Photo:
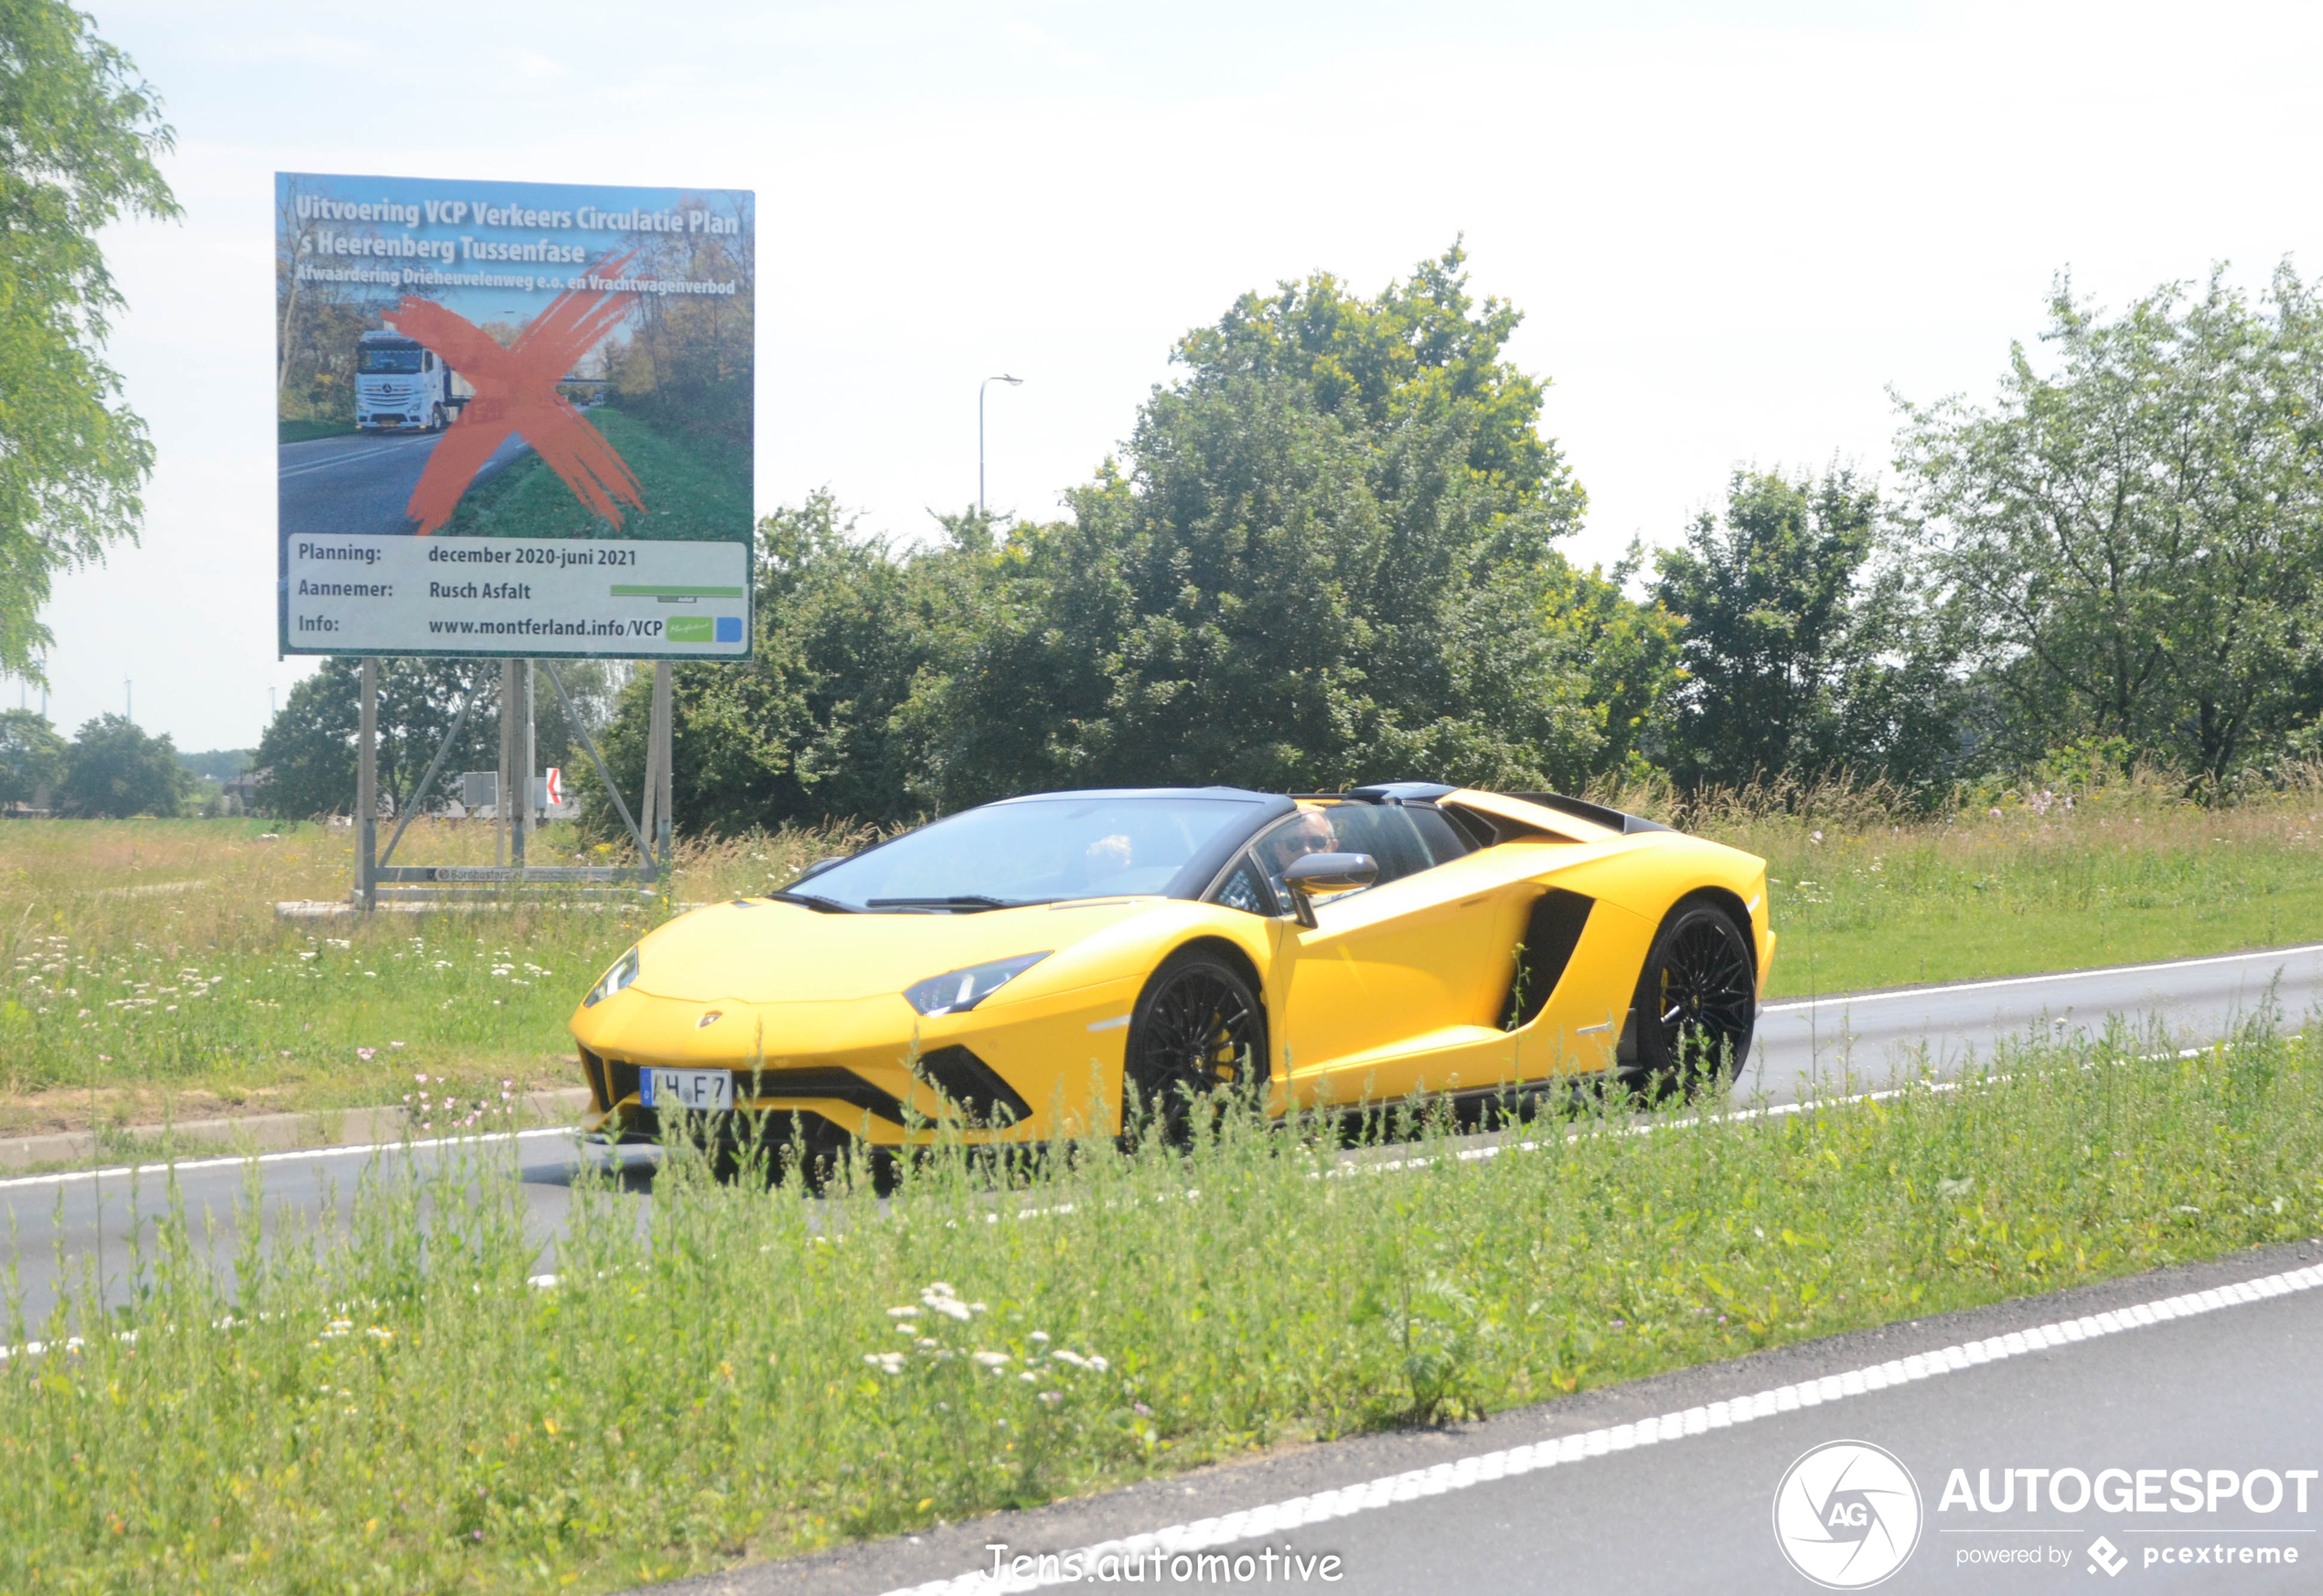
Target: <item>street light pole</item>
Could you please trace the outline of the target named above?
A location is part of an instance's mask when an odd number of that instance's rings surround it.
[[[1012,386],[1021,385],[1023,380],[1007,373],[986,378],[979,388],[979,482],[978,510],[980,518],[985,512],[985,391],[991,380],[1001,380]]]

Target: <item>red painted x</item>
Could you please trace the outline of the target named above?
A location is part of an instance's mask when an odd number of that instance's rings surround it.
[[[622,504],[644,509],[640,487],[622,458],[579,411],[557,391],[557,382],[630,313],[632,294],[570,288],[558,295],[508,348],[460,316],[429,300],[406,295],[389,319],[399,331],[419,342],[474,385],[476,393],[434,449],[406,510],[422,536],[445,525],[477,472],[511,434],[521,435],[585,505],[617,529],[623,525]],[[594,268],[597,275],[616,278],[632,258],[626,254]]]

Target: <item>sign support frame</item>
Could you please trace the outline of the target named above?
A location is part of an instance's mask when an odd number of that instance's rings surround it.
[[[633,883],[648,894],[662,888],[669,872],[673,831],[669,812],[671,687],[669,661],[658,661],[649,702],[644,819],[634,819],[593,735],[579,717],[552,662],[540,661],[637,849],[641,863],[631,866],[527,866],[523,834],[531,819],[529,768],[523,777],[517,809],[510,813],[510,752],[531,755],[535,740],[530,702],[531,660],[504,659],[501,717],[502,769],[495,840],[513,856],[509,862],[485,866],[392,865],[388,862],[412,819],[416,817],[457,739],[481,690],[471,688],[417,785],[399,806],[398,821],[383,854],[377,848],[378,656],[363,657],[359,727],[355,880],[349,900],[366,916],[380,906],[383,888],[394,902],[447,902],[471,899],[478,890],[537,884],[603,889]],[[524,712],[520,726],[508,688],[512,678],[523,681]]]

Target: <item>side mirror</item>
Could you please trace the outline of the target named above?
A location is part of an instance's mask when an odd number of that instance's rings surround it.
[[[1317,925],[1311,898],[1369,887],[1377,878],[1378,867],[1375,857],[1365,853],[1309,853],[1290,863],[1282,877],[1292,900],[1295,917],[1301,926],[1311,929]]]

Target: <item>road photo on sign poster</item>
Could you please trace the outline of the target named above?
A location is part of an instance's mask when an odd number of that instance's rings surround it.
[[[276,174],[276,267],[279,638],[283,653],[738,659],[750,652],[755,197],[744,190]]]

